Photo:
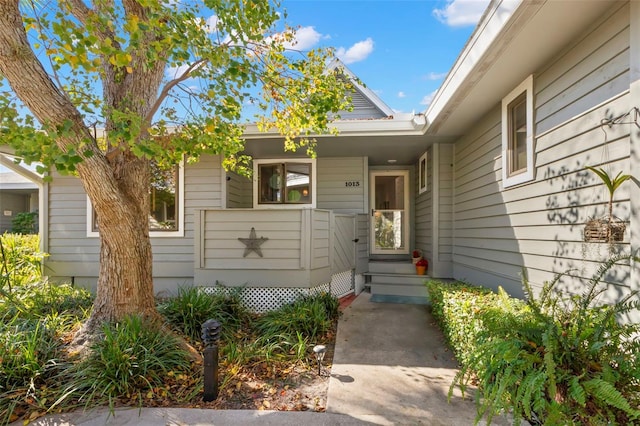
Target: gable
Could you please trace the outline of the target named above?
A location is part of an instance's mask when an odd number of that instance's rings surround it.
[[[353,109],[352,111],[340,111],[340,116],[343,120],[366,119],[378,119],[391,117],[394,111],[387,105],[370,89],[360,82],[357,76],[342,63],[339,59],[335,58],[327,67],[328,70],[340,69],[345,79],[349,80],[353,86],[353,91],[348,95],[351,96]]]

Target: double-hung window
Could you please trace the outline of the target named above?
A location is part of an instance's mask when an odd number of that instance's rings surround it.
[[[184,214],[184,168],[182,163],[174,167],[163,169],[152,163],[150,169],[150,186],[149,190],[150,206],[148,214],[149,228],[151,237],[183,236],[184,230],[183,222]],[[97,218],[91,202],[87,200],[87,220],[88,226],[87,233],[89,237],[98,236]]]
[[[277,160],[263,160],[254,160],[254,206],[261,208],[286,208],[315,207],[316,196],[315,191],[315,159]]]
[[[529,77],[504,98],[502,102],[502,169],[503,187],[508,187],[535,179],[534,161],[533,108],[533,75]]]

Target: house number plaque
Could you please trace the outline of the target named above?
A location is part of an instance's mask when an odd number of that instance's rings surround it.
[[[345,184],[346,187],[358,187],[360,186],[360,182],[358,181],[346,181]]]

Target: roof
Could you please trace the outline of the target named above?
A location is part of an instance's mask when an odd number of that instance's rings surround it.
[[[327,66],[327,70],[332,70],[339,69],[351,82],[357,94],[361,95],[359,100],[363,101],[374,107],[378,111],[379,111],[382,117],[386,117],[393,116],[393,110],[376,95],[373,91],[366,87],[354,73],[338,58],[334,58]],[[354,105],[354,108],[358,108],[360,105]]]
[[[462,133],[471,125],[476,122],[531,73],[542,69],[549,60],[584,32],[585,28],[606,12],[616,0],[583,0],[577,8],[575,2],[565,1],[521,0],[492,0],[472,35],[458,57],[425,113],[428,123],[426,134],[452,138]]]

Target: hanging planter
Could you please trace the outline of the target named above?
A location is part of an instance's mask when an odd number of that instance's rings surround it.
[[[619,242],[623,241],[625,231],[626,227],[625,223],[616,217],[612,218],[611,220],[607,217],[603,218],[599,218],[591,219],[586,223],[584,231],[584,241],[589,242]]]
[[[608,216],[601,218],[595,218],[591,219],[586,223],[584,231],[584,241],[589,242],[606,242],[610,243],[623,241],[626,227],[625,223],[621,220],[613,215],[613,200],[615,191],[619,188],[621,184],[630,179],[632,175],[627,175],[620,172],[613,178],[602,168],[598,169],[588,166],[586,168],[595,173],[604,183],[609,191]]]

